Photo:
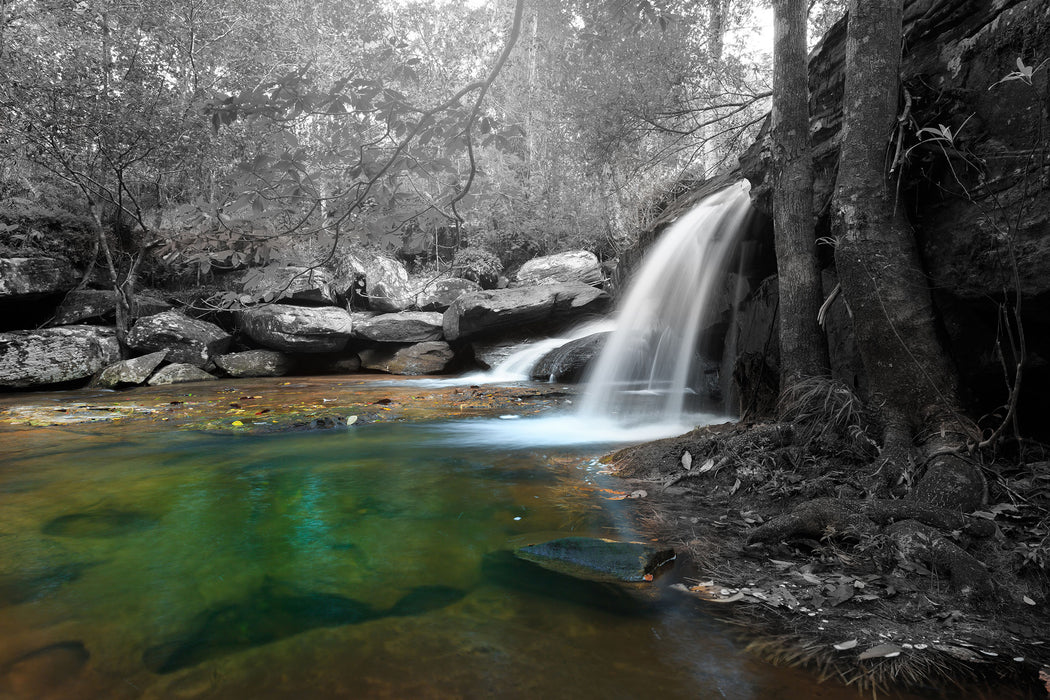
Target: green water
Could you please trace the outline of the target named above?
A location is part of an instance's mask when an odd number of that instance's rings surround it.
[[[45,438],[26,438],[0,461],[0,697],[25,698],[591,698],[736,698],[855,697],[848,692],[756,661],[738,647],[725,627],[671,592],[588,583],[546,572],[506,554],[516,546],[570,534],[632,539],[627,504],[607,500],[588,452],[502,449],[452,442],[440,423],[377,423],[342,431],[260,436],[141,432],[130,429],[51,431]]]

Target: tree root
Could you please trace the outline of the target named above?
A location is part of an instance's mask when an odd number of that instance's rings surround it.
[[[792,539],[809,539],[820,540],[831,535],[842,535],[860,539],[883,532],[890,536],[901,557],[921,561],[932,568],[948,572],[954,587],[965,596],[988,596],[993,589],[991,578],[980,563],[944,535],[942,531],[962,533],[975,537],[985,537],[994,533],[994,524],[989,521],[970,517],[956,511],[907,500],[875,500],[865,501],[822,498],[802,503],[791,512],[773,519],[752,531],[748,538],[749,543],[782,541]]]

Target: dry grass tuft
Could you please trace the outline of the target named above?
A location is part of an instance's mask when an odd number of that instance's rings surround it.
[[[821,377],[802,379],[786,389],[779,398],[778,411],[780,419],[793,425],[798,443],[810,447],[840,450],[844,448],[858,459],[870,459],[876,455],[877,445],[871,434],[872,420],[861,400],[851,388],[839,381]]]

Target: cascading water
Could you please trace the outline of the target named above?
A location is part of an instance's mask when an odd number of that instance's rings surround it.
[[[696,395],[703,371],[697,353],[700,332],[724,277],[727,265],[750,211],[747,181],[707,197],[672,225],[645,258],[618,309],[615,328],[589,374],[579,408],[581,417],[622,422],[679,424],[687,421],[687,397]]]

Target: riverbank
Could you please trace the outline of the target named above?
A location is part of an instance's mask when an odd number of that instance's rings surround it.
[[[944,693],[947,697],[1046,698],[1050,619],[1046,612],[1047,576],[1039,564],[1023,557],[1046,541],[1047,493],[1040,486],[1050,475],[1050,463],[1037,461],[1031,474],[988,464],[990,502],[977,516],[994,525],[989,537],[975,538],[960,530],[949,536],[966,542],[994,580],[994,590],[970,597],[951,584],[946,571],[903,556],[876,527],[861,535],[827,525],[821,535],[771,543],[754,542],[757,528],[803,504],[823,498],[845,503],[866,497],[873,474],[869,455],[834,444],[807,443],[793,426],[781,424],[726,424],[701,428],[682,436],[626,448],[602,459],[610,471],[625,479],[625,491],[645,490],[647,497],[638,503],[639,519],[651,535],[671,544],[686,557],[692,574],[687,590],[715,614],[746,627],[752,651],[773,662],[805,667],[876,693],[895,688]]]

